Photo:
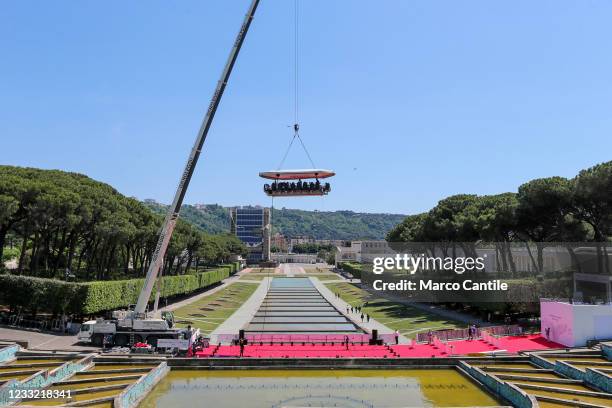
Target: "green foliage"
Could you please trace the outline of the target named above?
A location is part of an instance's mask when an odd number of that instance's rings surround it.
[[[500,271],[507,272],[510,277],[520,276],[513,259],[511,243],[529,243],[537,249],[531,259],[533,270],[544,273],[544,248],[552,242],[609,242],[612,235],[612,160],[582,171],[574,178],[551,177],[532,180],[520,186],[517,193],[507,193],[489,196],[457,195],[443,199],[427,213],[409,216],[391,230],[387,236],[388,242],[474,242],[480,240],[495,243],[500,262]],[[570,297],[572,293],[564,293],[565,288],[571,286],[565,278],[543,280],[508,280],[509,290],[502,295],[495,294],[496,299],[484,299],[480,302],[470,304],[480,309],[496,312],[537,312],[539,296]],[[599,256],[596,269],[588,272],[612,273],[605,256]],[[568,254],[573,255],[572,245],[567,245]],[[518,303],[513,299],[528,299]]]
[[[581,171],[573,181],[574,190],[573,195],[574,203],[578,218],[585,221],[592,228],[594,235],[594,240],[599,241],[603,241],[612,234],[612,160]]]
[[[305,243],[302,243],[293,245],[293,253],[300,254],[316,254],[322,251],[328,252],[333,250],[333,245],[329,244]]]
[[[427,213],[409,216],[391,230],[387,235],[387,240],[391,242],[466,242],[479,240],[490,241],[530,241],[535,242],[576,241],[607,241],[612,233],[612,160],[582,171],[573,179],[553,177],[532,180],[520,186],[517,193],[506,193],[492,196],[456,195],[443,199]]]
[[[4,248],[1,259],[2,263],[15,259],[18,259],[20,254],[20,250],[17,248]]]
[[[362,271],[362,266],[360,263],[356,262],[342,262],[338,264],[339,268],[343,270],[352,274],[354,278],[359,279],[361,279]]]
[[[99,281],[83,283],[65,282],[60,280],[3,274],[0,278],[0,302],[14,310],[20,309],[35,314],[39,312],[79,314],[93,314],[126,307],[135,303],[144,284],[144,279],[119,280],[115,281]],[[195,274],[175,276],[164,276],[161,281],[161,297],[167,298],[186,295],[215,284],[230,276],[238,268],[237,264],[228,264],[218,268]],[[155,296],[155,290],[151,297],[151,302]]]
[[[144,279],[131,279],[133,280],[109,281],[101,281],[82,284],[86,289],[86,294],[83,300],[82,314],[92,314],[104,311],[117,309],[126,307],[131,304],[135,304],[144,283]],[[217,283],[230,276],[230,271],[233,267],[229,265],[228,266],[195,274],[191,274],[178,276],[163,276],[161,282],[161,297],[170,297],[189,294]],[[156,290],[151,295],[151,301],[155,298]]]
[[[361,239],[383,239],[385,235],[393,226],[402,221],[405,216],[396,214],[381,214],[359,213],[348,211],[309,211],[283,208],[273,210],[272,218],[273,222],[273,233],[279,232],[290,237],[305,235],[320,239],[350,240]],[[229,224],[228,209],[216,204],[210,205],[183,205],[181,212],[182,218],[206,232],[211,233],[217,233],[230,230]],[[145,200],[144,204],[148,207],[161,214],[165,213],[167,207],[152,200]]]
[[[220,234],[227,233],[230,229],[228,208],[215,204],[201,206],[199,205],[183,205],[181,208],[181,217],[204,232],[211,234]],[[159,215],[165,215],[168,206],[158,203],[155,200],[147,199],[142,203]]]
[[[79,313],[81,310],[81,301],[85,295],[86,291],[85,287],[81,285],[73,283],[68,283],[58,280],[46,279],[24,276],[17,276],[8,274],[4,274],[0,276],[0,302],[13,310],[19,309],[23,309],[30,312],[33,316],[38,311],[44,311],[56,314],[63,313]]]
[[[0,166],[0,260],[7,235],[24,251],[19,260],[18,272],[46,278],[63,277],[66,268],[76,274],[78,280],[101,280],[142,277],[146,273],[156,243],[163,218],[135,199],[123,196],[110,186],[76,173],[9,166]],[[223,235],[208,235],[180,218],[165,255],[164,275],[176,275],[184,273],[194,264],[209,265],[227,261],[232,254],[244,253],[246,249],[235,236]]]

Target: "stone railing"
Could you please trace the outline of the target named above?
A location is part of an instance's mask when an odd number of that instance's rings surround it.
[[[21,350],[20,346],[16,344],[12,344],[0,349],[0,363],[2,363],[14,359],[17,352]]]
[[[596,369],[587,368],[584,370],[578,368],[565,361],[557,360],[553,363],[534,354],[530,354],[531,361],[540,366],[547,369],[552,369],[556,373],[571,379],[582,380],[588,385],[590,385],[605,392],[612,393],[612,377],[605,373]]]
[[[497,396],[502,398],[511,403],[514,407],[521,408],[536,408],[540,406],[537,401],[533,396],[529,395],[514,385],[501,380],[495,376],[487,373],[476,367],[470,365],[464,361],[460,361],[459,366],[471,376],[481,383]]]
[[[585,377],[585,381],[603,391],[608,393],[612,393],[612,376],[605,373],[596,369],[586,368]]]
[[[170,370],[168,367],[166,362],[161,362],[159,365],[152,369],[138,380],[129,386],[120,394],[114,399],[114,408],[135,408],[159,381],[165,377]]]
[[[76,373],[90,367],[96,354],[89,354],[77,361],[78,362],[69,361],[52,370],[45,369],[40,371],[29,377],[21,381],[10,381],[4,384],[0,389],[0,406],[12,405],[21,401],[21,399],[11,398],[13,393],[17,390],[30,389],[42,389],[56,382],[63,381],[67,379]]]
[[[554,370],[557,366],[552,362],[541,357],[535,354],[529,354],[530,361],[532,362],[541,368]]]
[[[585,381],[585,371],[579,369],[575,367],[564,361],[557,360],[554,369],[555,373],[557,373],[569,378]]]
[[[602,351],[604,355],[607,359],[612,361],[612,342],[607,342],[609,343],[602,343],[601,346]]]

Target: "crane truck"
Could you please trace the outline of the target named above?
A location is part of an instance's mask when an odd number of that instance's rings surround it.
[[[160,314],[157,309],[159,298],[159,291],[156,295],[153,312],[147,312],[147,308],[155,283],[159,278],[164,257],[177,221],[182,203],[209,130],[245,38],[260,0],[252,0],[232,48],[214,92],[182,174],[172,203],[168,210],[161,228],[159,237],[145,279],[143,287],[133,310],[121,310],[113,311],[111,319],[100,319],[89,321],[84,323],[78,336],[79,341],[92,343],[97,346],[101,346],[106,335],[112,335],[115,345],[128,346],[140,341],[146,341],[153,346],[157,345],[157,340],[163,338],[178,339],[185,335],[185,330],[178,329],[173,327],[174,323],[173,315],[167,312]]]

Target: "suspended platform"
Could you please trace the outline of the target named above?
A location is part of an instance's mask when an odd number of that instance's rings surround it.
[[[276,170],[258,173],[260,177],[273,180],[292,180],[315,179],[321,179],[331,177],[335,175],[335,172],[329,170],[323,169],[300,169],[296,170]]]
[[[275,181],[271,184],[264,184],[264,191],[268,196],[277,197],[304,196],[320,196],[327,195],[331,190],[330,183],[321,183],[319,179],[329,178],[335,175],[333,171],[322,169],[301,169],[297,170],[280,170],[263,172],[259,173],[260,177]]]

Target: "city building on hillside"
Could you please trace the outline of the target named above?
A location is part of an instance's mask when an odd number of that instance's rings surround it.
[[[367,263],[372,263],[374,258],[383,257],[394,256],[396,252],[390,247],[386,241],[382,240],[370,240],[366,241],[352,241],[349,246],[341,245],[336,245],[336,263],[349,261]]]
[[[316,244],[321,245],[340,246],[346,246],[350,245],[350,241],[343,240],[327,239],[316,239],[315,242]]]
[[[275,248],[277,253],[278,252],[288,252],[288,246],[287,239],[284,235],[280,233],[277,233],[272,236],[271,241],[271,248]]]
[[[322,260],[318,260],[317,254],[304,254],[282,253],[271,253],[271,260],[275,261],[279,263],[298,263],[313,264]]]
[[[315,238],[305,235],[300,235],[293,237],[290,239],[290,243],[292,246],[297,244],[301,244],[314,243],[316,242]]]
[[[315,243],[315,238],[305,235],[300,235],[290,238],[288,251],[292,253],[294,245],[302,244],[306,244]]]
[[[361,262],[361,241],[352,241],[349,246],[337,246],[335,256],[335,263],[337,264],[340,262]]]
[[[248,248],[247,262],[251,264],[258,263],[270,260],[270,209],[261,207],[234,207],[229,209],[230,223],[230,232],[238,237]]]
[[[374,258],[383,257],[394,256],[396,252],[392,249],[390,247],[387,241],[381,240],[371,240],[369,241],[361,241],[360,250],[361,248],[360,262],[367,263],[372,263]]]

